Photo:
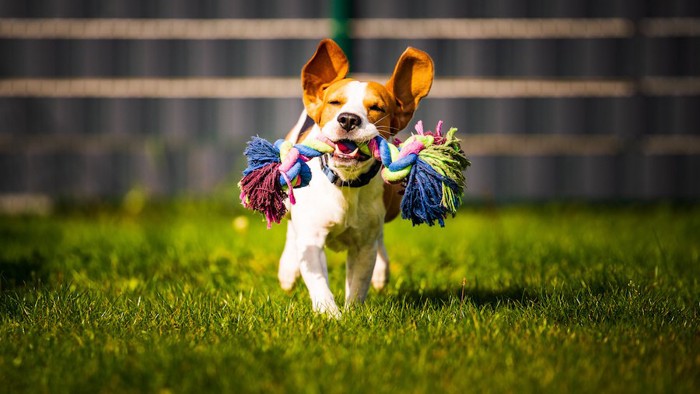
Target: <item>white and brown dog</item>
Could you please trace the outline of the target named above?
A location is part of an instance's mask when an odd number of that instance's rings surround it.
[[[315,53],[302,69],[303,100],[305,108],[297,124],[287,136],[287,140],[296,143],[306,138],[321,134],[339,145],[334,154],[309,161],[313,176],[309,186],[295,190],[296,204],[290,206],[291,218],[288,223],[286,244],[280,262],[278,277],[283,290],[290,290],[300,273],[310,294],[314,310],[338,317],[340,313],[329,286],[324,246],[337,250],[347,250],[345,297],[345,306],[364,301],[371,283],[380,290],[389,280],[389,261],[383,241],[383,224],[398,216],[401,187],[385,185],[378,173],[382,163],[359,152],[355,145],[368,141],[378,135],[390,138],[408,125],[420,100],[428,94],[433,81],[433,61],[425,52],[409,47],[399,58],[392,76],[385,85],[375,82],[362,82],[346,78],[349,66],[347,58],[339,46],[330,39],[321,41]]]

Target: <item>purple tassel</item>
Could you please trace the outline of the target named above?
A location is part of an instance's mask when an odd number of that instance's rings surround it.
[[[244,153],[248,161],[248,168],[243,172],[244,176],[239,183],[241,202],[245,207],[261,213],[265,216],[269,229],[272,222],[279,223],[287,211],[284,201],[287,197],[287,193],[283,189],[279,181],[279,170],[280,164],[279,151],[274,145],[260,138],[255,137],[248,145]]]

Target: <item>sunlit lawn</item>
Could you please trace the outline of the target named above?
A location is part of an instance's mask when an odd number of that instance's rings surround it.
[[[402,221],[390,224],[385,234],[392,261],[392,282],[382,294],[371,290],[367,305],[346,311],[338,322],[313,314],[303,284],[287,295],[276,284],[276,264],[284,242],[284,225],[267,231],[263,222],[236,209],[233,203],[179,201],[146,205],[141,211],[119,206],[66,207],[47,217],[0,217],[0,392],[363,392],[516,392],[698,392],[700,385],[700,212],[699,206],[635,205],[468,206],[444,228],[416,227]],[[329,254],[332,287],[341,302],[344,276],[343,255]]]

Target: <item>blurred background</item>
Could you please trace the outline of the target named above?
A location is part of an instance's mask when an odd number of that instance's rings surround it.
[[[511,201],[560,199],[605,200],[698,199],[700,193],[700,4],[697,0],[419,0],[347,1],[301,0],[251,1],[221,0],[187,1],[0,0],[0,199],[5,204],[43,203],[58,198],[119,198],[136,189],[148,196],[216,195],[222,193],[235,199],[234,188],[244,164],[242,150],[252,134],[274,139],[290,130],[302,109],[299,72],[322,37],[337,37],[351,57],[351,73],[385,82],[401,52],[410,45],[430,53],[436,64],[436,79],[430,96],[424,100],[413,121],[421,119],[431,128],[439,120],[459,128],[464,148],[474,165],[468,170],[468,198],[475,200]]]

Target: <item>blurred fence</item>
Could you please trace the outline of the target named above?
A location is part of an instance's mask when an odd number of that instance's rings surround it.
[[[320,39],[331,35],[328,5],[323,1],[175,1],[164,3],[132,0],[113,2],[31,0],[22,2],[0,0],[0,193],[79,197],[120,196],[136,186],[156,195],[203,194],[236,182],[244,144],[253,133],[272,138],[288,131],[302,110],[298,73]],[[436,61],[436,80],[429,98],[424,101],[415,117],[431,125],[441,119],[460,128],[464,146],[474,165],[468,171],[469,197],[505,199],[590,198],[600,199],[695,198],[700,196],[700,5],[697,1],[414,1],[363,2],[355,1],[351,24],[354,56],[351,70],[356,76],[385,80],[401,52],[409,45],[428,51]]]

